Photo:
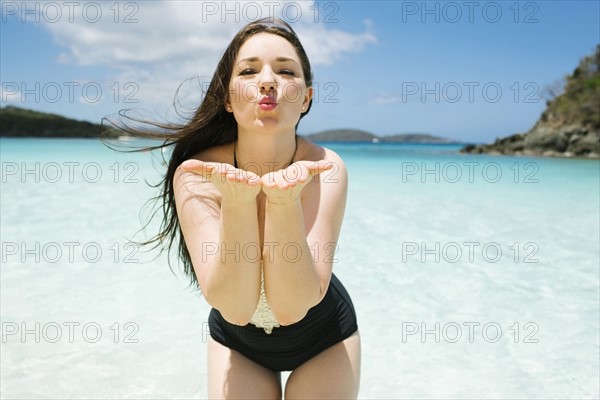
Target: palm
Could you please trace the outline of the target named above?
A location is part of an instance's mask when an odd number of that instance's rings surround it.
[[[224,198],[240,200],[255,198],[261,188],[261,178],[252,172],[243,170],[236,168],[229,164],[225,163],[205,162],[197,160],[186,160],[181,166],[184,171],[196,173],[203,181],[209,181],[214,184],[221,193]]]
[[[262,185],[262,189],[270,201],[280,203],[287,203],[292,202],[298,199],[302,190],[310,181],[315,176],[331,168],[331,164],[324,161],[312,162],[314,161],[298,161],[281,170],[269,173],[261,177]]]

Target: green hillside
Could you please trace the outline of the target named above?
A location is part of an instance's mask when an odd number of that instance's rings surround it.
[[[564,92],[547,102],[547,107],[536,123],[528,132],[515,134],[507,137],[497,139],[494,143],[486,145],[469,145],[461,150],[466,153],[482,153],[568,157],[600,158],[600,44],[595,49],[594,54],[584,57],[572,73],[566,77]]]
[[[39,137],[50,138],[61,137],[65,138],[72,137],[81,137],[98,138],[102,129],[100,125],[84,121],[73,120],[59,115],[39,112],[12,106],[0,107],[0,137]]]

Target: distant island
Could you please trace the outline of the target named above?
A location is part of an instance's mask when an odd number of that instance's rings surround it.
[[[497,139],[493,144],[479,145],[467,145],[460,151],[464,153],[486,153],[504,155],[527,155],[559,157],[567,157],[600,158],[600,45],[598,45],[594,54],[584,58],[570,76],[567,75],[563,93],[555,96],[547,102],[547,107],[537,122],[529,131]]]
[[[98,138],[103,129],[101,125],[89,122],[70,119],[60,115],[45,113],[13,106],[0,107],[0,137],[29,137],[52,138]],[[374,143],[383,142],[406,143],[462,143],[448,139],[425,134],[414,133],[410,134],[399,134],[388,136],[379,136],[362,130],[346,129],[336,129],[303,136],[313,141],[330,142],[369,142]],[[126,133],[116,133],[111,134],[104,131],[103,135],[118,137]]]
[[[98,138],[102,130],[101,125],[85,121],[74,120],[60,115],[40,112],[12,106],[0,107],[0,137],[28,137],[51,138]]]
[[[328,130],[303,136],[313,141],[320,142],[368,142],[377,143],[381,142],[388,143],[401,143],[456,144],[464,144],[464,143],[449,139],[426,134],[415,133],[405,134],[398,134],[386,136],[379,136],[369,132],[361,130],[349,129],[338,129],[336,130]]]

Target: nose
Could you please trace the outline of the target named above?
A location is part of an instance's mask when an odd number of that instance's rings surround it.
[[[259,86],[261,93],[268,93],[277,89],[278,85],[274,78],[275,78],[273,72],[270,67],[265,67],[260,75],[259,80]]]
[[[260,91],[262,92],[266,92],[267,93],[276,90],[278,86],[277,82],[273,81],[261,81],[259,84]]]

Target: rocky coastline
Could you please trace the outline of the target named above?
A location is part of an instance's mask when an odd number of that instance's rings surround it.
[[[509,136],[504,138],[498,139],[492,144],[477,145],[469,144],[460,151],[464,153],[500,155],[535,156],[573,158],[587,158],[596,159],[600,158],[600,132],[578,124],[554,127],[538,123],[528,132]]]
[[[547,102],[547,107],[539,119],[529,131],[498,139],[491,144],[468,145],[461,149],[462,153],[480,154],[513,155],[600,159],[600,45],[598,45],[594,54],[583,58],[578,66],[571,75],[567,76],[563,93],[556,96]]]

